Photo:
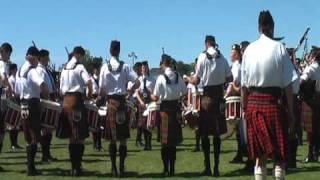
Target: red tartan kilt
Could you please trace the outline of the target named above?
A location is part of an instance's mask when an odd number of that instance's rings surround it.
[[[248,102],[246,111],[247,131],[247,142],[248,154],[250,159],[255,159],[265,154],[280,161],[285,161],[286,148],[287,130],[288,125],[286,116],[284,110],[281,106],[277,104],[278,98],[271,96],[273,95],[258,93],[253,93],[248,96]]]
[[[146,129],[147,117],[145,117],[144,118],[143,113],[145,109],[138,105],[138,128],[145,129]]]

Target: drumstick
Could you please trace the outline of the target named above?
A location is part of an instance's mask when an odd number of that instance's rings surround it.
[[[32,43],[34,47],[37,47],[34,41],[32,39]]]
[[[65,50],[68,56],[70,55],[70,54],[67,47],[65,45]]]

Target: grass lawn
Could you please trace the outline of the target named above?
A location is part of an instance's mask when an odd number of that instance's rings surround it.
[[[18,152],[10,152],[8,135],[6,135],[2,154],[0,156],[0,164],[7,172],[0,172],[0,180],[48,179],[74,179],[68,175],[70,167],[69,158],[67,149],[68,141],[54,138],[52,148],[52,154],[59,159],[58,162],[54,162],[49,164],[40,164],[41,153],[37,153],[36,166],[44,175],[36,177],[27,177],[25,172],[26,168],[26,158],[25,150]],[[128,155],[126,163],[126,167],[128,178],[143,179],[161,179],[162,165],[160,155],[160,145],[153,139],[153,150],[150,152],[146,152],[136,147],[134,144],[135,131],[131,133],[132,137],[128,143]],[[185,178],[192,179],[215,179],[212,177],[202,177],[198,174],[203,170],[203,156],[201,152],[195,153],[191,152],[194,146],[195,139],[192,132],[187,126],[184,130],[184,142],[178,147],[176,167],[176,175],[171,179],[181,179]],[[110,162],[107,153],[107,142],[103,141],[104,152],[94,152],[92,148],[92,141],[90,137],[86,142],[86,146],[83,163],[83,167],[85,171],[85,175],[76,179],[97,179],[106,178],[110,179]],[[229,179],[241,180],[248,179],[253,179],[253,175],[244,173],[240,170],[244,165],[232,164],[227,163],[235,156],[236,143],[235,138],[222,141],[222,153],[220,161],[220,169],[221,177],[217,178],[222,180]],[[298,158],[299,161],[297,170],[287,172],[287,179],[292,180],[296,179],[315,180],[320,180],[320,164],[315,163],[305,164],[301,162],[304,158],[306,154],[307,146],[299,147]],[[19,133],[19,144],[24,145],[23,133]],[[272,164],[269,164],[269,175],[271,172]],[[270,175],[268,179],[272,179]],[[213,153],[211,157],[213,158]]]

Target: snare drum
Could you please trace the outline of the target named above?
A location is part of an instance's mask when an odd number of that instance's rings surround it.
[[[189,109],[183,113],[184,118],[192,129],[197,130],[199,127],[199,113],[198,111],[194,111],[194,110]]]
[[[20,105],[11,100],[7,99],[6,102],[7,107],[5,112],[4,119],[6,124],[9,129],[13,129],[20,126],[21,120],[21,116]]]
[[[41,108],[41,115],[40,115],[42,123],[41,121],[42,128],[43,127],[53,129],[57,128],[58,126],[60,116],[61,110],[62,112],[62,107],[59,103],[47,100],[42,99],[40,100]]]
[[[150,131],[154,129],[155,126],[156,128],[156,123],[158,118],[160,118],[159,116],[160,105],[155,102],[151,102],[147,107],[146,111],[143,114],[143,116],[147,116],[147,129]]]
[[[241,97],[237,96],[226,97],[226,105],[225,112],[226,120],[228,121],[233,120],[238,121],[241,117]]]
[[[231,96],[224,99],[226,100],[225,105],[225,115],[227,123],[227,132],[220,137],[223,139],[227,139],[233,135],[237,130],[237,128],[236,124],[238,124],[241,119],[241,97],[239,96]]]
[[[99,125],[99,115],[98,111],[99,111],[98,107],[94,104],[87,102],[85,102],[86,112],[86,122],[87,122],[89,126],[89,130],[93,132],[95,132],[100,128]]]

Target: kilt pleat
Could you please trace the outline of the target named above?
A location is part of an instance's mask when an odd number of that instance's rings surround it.
[[[68,93],[64,96],[63,103],[63,110],[61,114],[57,129],[56,134],[57,137],[62,139],[67,138],[72,138],[76,140],[82,140],[90,136],[89,135],[88,125],[85,119],[86,115],[85,107],[84,104],[83,95],[80,93]],[[80,114],[80,119],[75,120],[75,116],[76,112]]]
[[[269,94],[257,93],[256,92],[248,95],[248,102],[246,111],[247,131],[247,136],[248,142],[247,146],[249,155],[249,158],[254,159],[263,155],[266,154],[270,157],[278,159],[276,160],[284,161],[286,152],[286,146],[288,122],[285,113],[284,108],[278,104],[278,98]]]

